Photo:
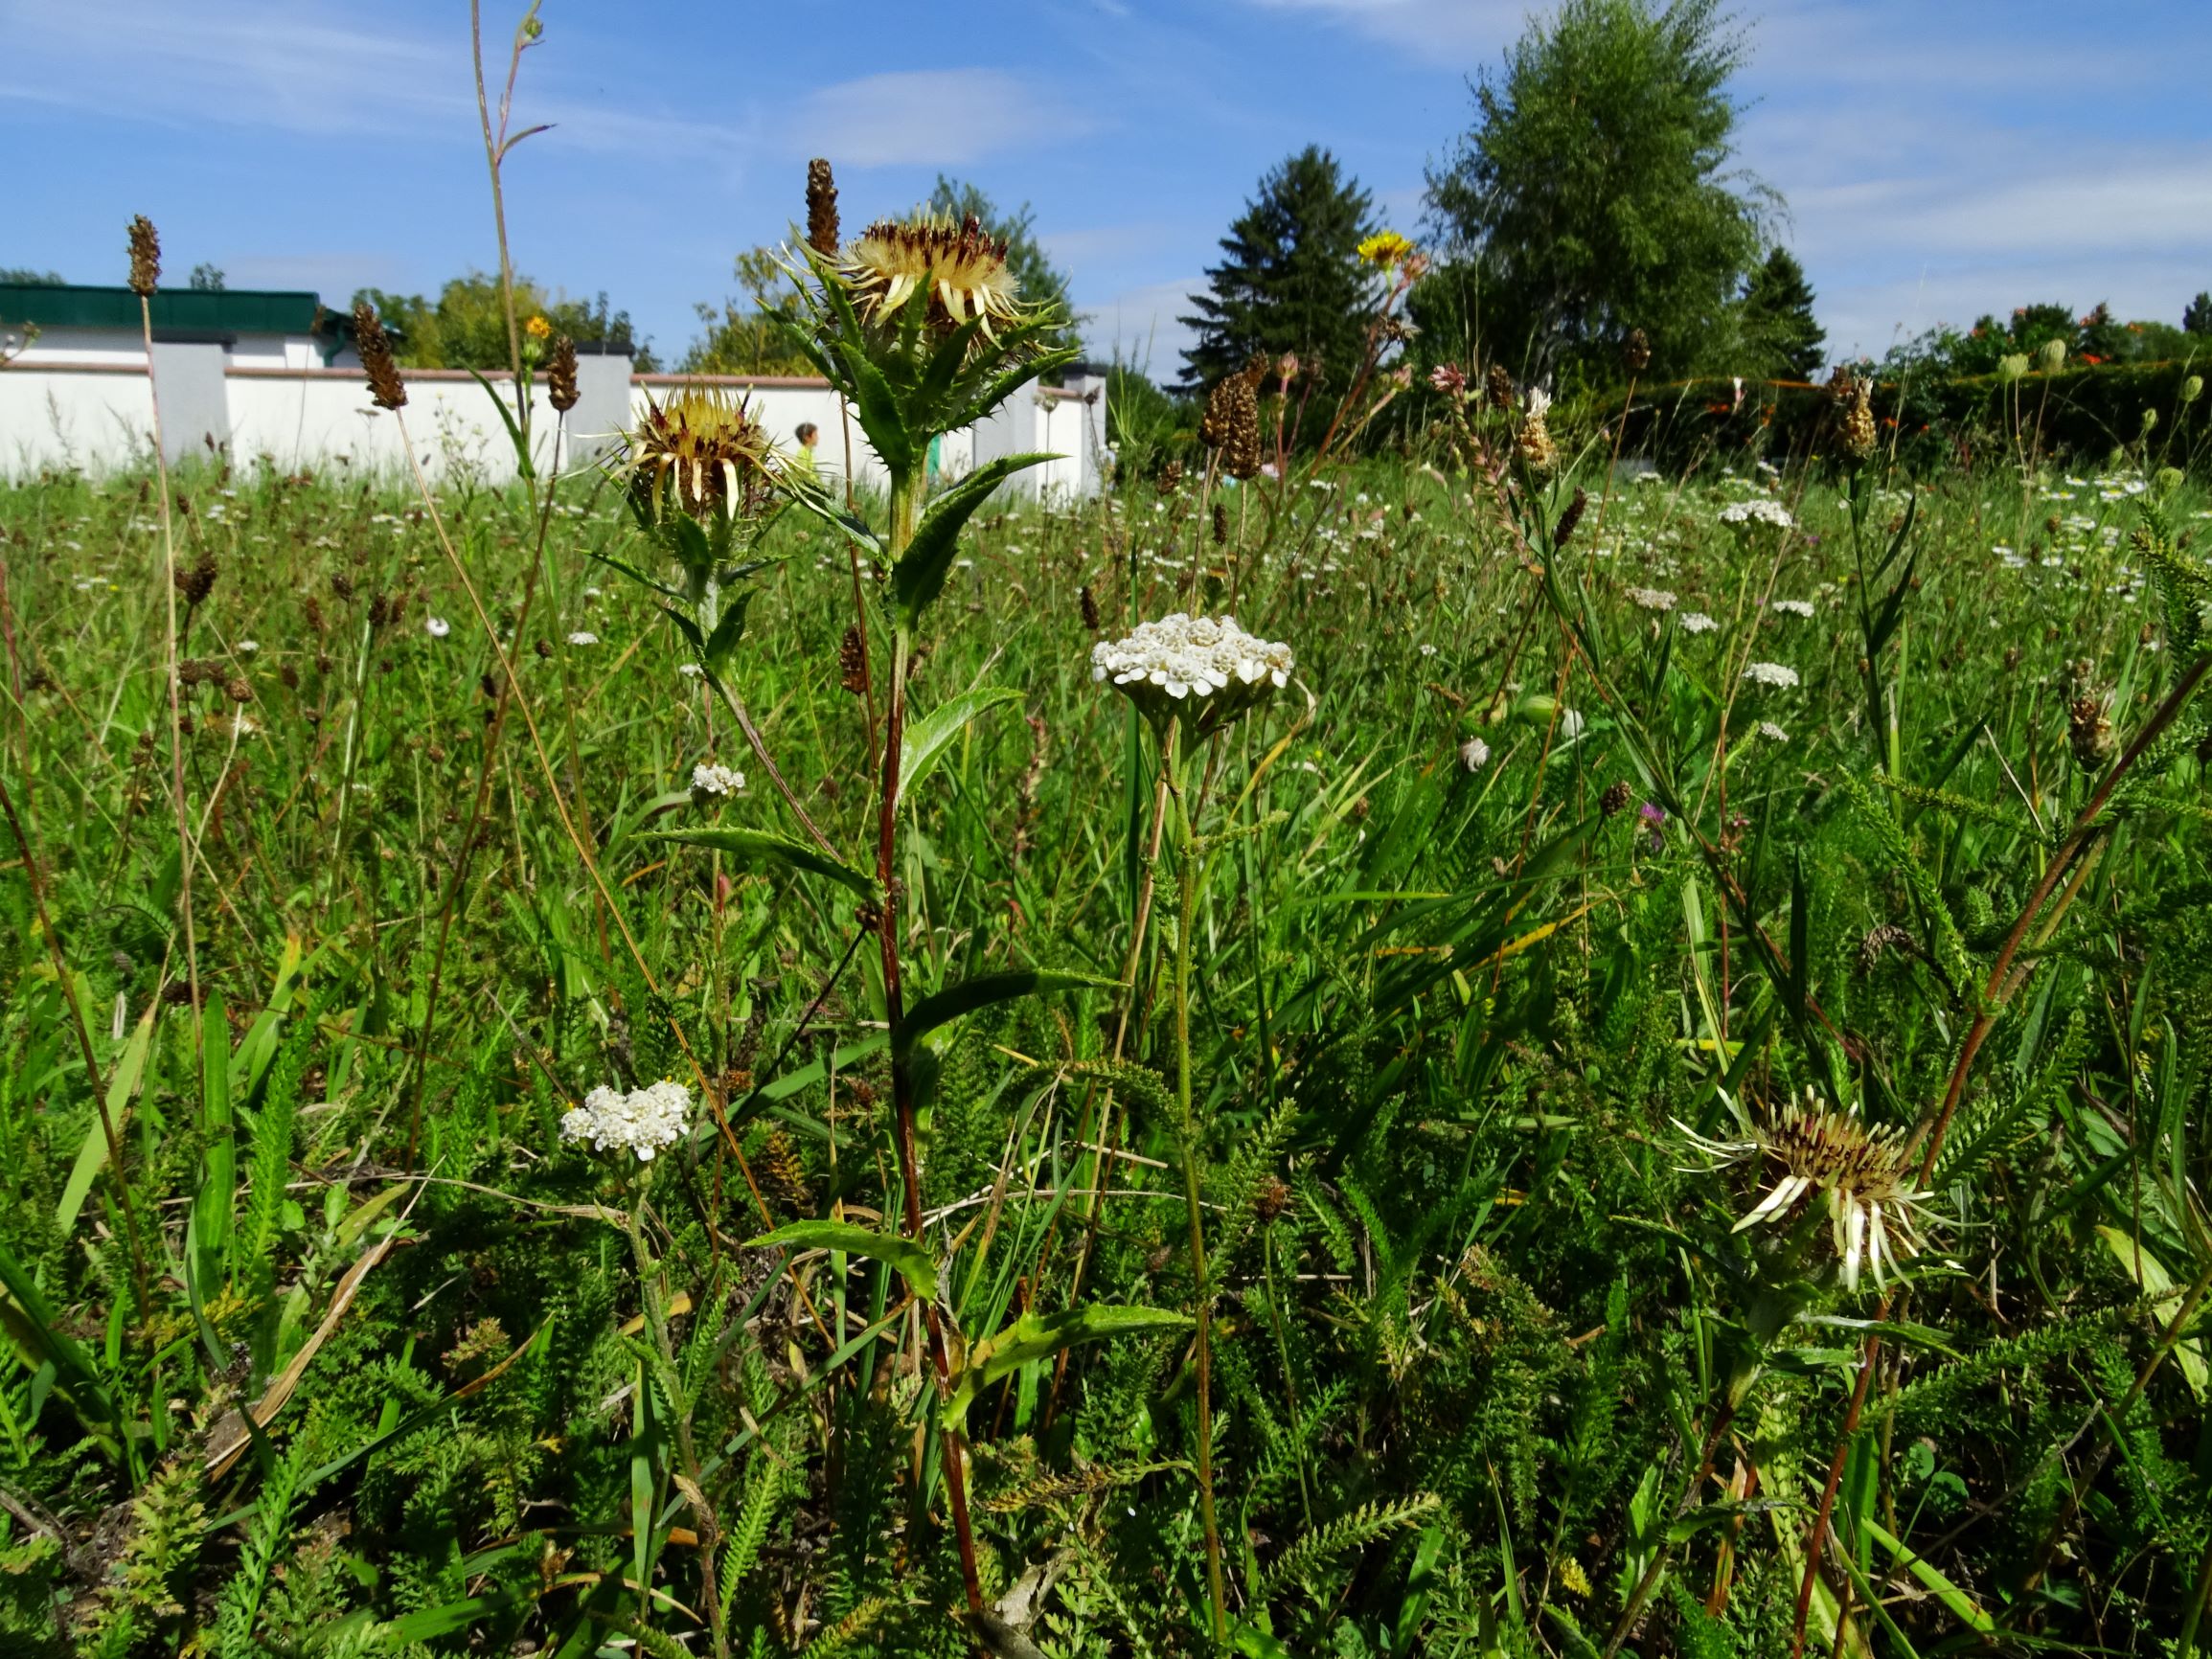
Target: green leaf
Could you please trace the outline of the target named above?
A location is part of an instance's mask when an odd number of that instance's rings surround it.
[[[755,871],[777,865],[819,875],[846,886],[864,898],[873,898],[877,887],[872,877],[809,844],[771,831],[728,828],[655,832],[645,839],[702,847],[721,852],[744,870]]]
[[[1857,1524],[1888,1552],[1955,1616],[1977,1632],[1994,1633],[1996,1624],[1963,1589],[1869,1516],[1861,1515]]]
[[[937,1263],[925,1244],[896,1235],[880,1233],[851,1223],[816,1220],[791,1223],[747,1241],[747,1248],[780,1247],[839,1251],[883,1261],[897,1271],[919,1299],[934,1301],[937,1291]]]
[[[158,1002],[144,1013],[110,1075],[104,1104],[96,1108],[67,1181],[57,1213],[57,1231],[65,1236],[71,1231],[97,1175],[107,1162],[109,1147],[103,1123],[111,1126],[120,1143],[125,1110],[136,1090],[147,1061]]]
[[[1027,995],[1085,989],[1113,989],[1122,982],[1085,973],[1022,969],[979,976],[955,984],[918,1001],[904,1015],[893,1036],[894,1058],[906,1057],[926,1034],[980,1008]]]
[[[1000,483],[1017,471],[1059,457],[1049,453],[1030,452],[1004,457],[986,463],[936,499],[923,518],[911,541],[892,572],[893,598],[910,626],[942,591],[964,525]]]
[[[946,1408],[946,1420],[956,1426],[962,1424],[976,1394],[1031,1362],[1054,1356],[1076,1344],[1188,1327],[1196,1323],[1190,1316],[1166,1309],[1094,1303],[1055,1314],[1025,1313],[1013,1324],[970,1349],[958,1386]]]
[[[484,390],[495,408],[511,439],[515,453],[518,476],[526,481],[535,481],[536,475],[528,445],[517,422],[515,414],[483,374],[473,368],[467,372]]]
[[[936,768],[955,739],[969,722],[987,711],[1010,701],[1018,701],[1023,693],[1011,688],[986,688],[961,693],[907,726],[902,737],[900,769],[901,807],[910,801],[916,785]]]
[[[712,634],[705,643],[704,656],[707,666],[718,668],[734,649],[742,636],[751,592],[746,590],[728,600]]]
[[[5,1245],[0,1243],[0,1287],[6,1290],[6,1300],[0,1302],[0,1326],[5,1326],[27,1368],[34,1372],[50,1364],[64,1393],[86,1420],[111,1425],[120,1440],[124,1426],[113,1400],[100,1379],[87,1351],[63,1329],[25,1266]]]

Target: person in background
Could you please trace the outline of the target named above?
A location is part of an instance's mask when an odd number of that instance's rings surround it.
[[[798,446],[791,456],[792,469],[813,480],[819,477],[814,449],[818,442],[818,427],[813,422],[803,422],[796,427],[794,434]]]

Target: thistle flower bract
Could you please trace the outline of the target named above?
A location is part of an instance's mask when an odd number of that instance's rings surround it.
[[[973,214],[959,221],[933,210],[921,210],[904,220],[877,220],[845,253],[838,270],[863,318],[873,325],[896,314],[917,296],[925,296],[930,326],[946,332],[980,317],[985,337],[992,337],[992,323],[1016,321],[1022,314],[1004,242],[989,235]]]
[[[582,1106],[569,1109],[561,1119],[560,1135],[565,1142],[588,1141],[595,1151],[631,1151],[640,1162],[651,1162],[660,1150],[682,1137],[690,1102],[689,1091],[682,1084],[665,1080],[625,1095],[604,1085],[588,1092]]]
[[[149,219],[142,215],[133,216],[128,228],[129,271],[128,286],[143,299],[149,297],[156,291],[160,268],[160,250],[158,233]]]
[[[1698,1149],[1723,1166],[1756,1154],[1776,1167],[1773,1183],[1733,1229],[1740,1232],[1765,1221],[1781,1222],[1810,1197],[1824,1206],[1830,1217],[1832,1239],[1845,1288],[1857,1290],[1862,1267],[1870,1270],[1878,1285],[1886,1284],[1886,1272],[1921,1248],[1917,1231],[1928,1193],[1917,1190],[1917,1178],[1902,1128],[1868,1128],[1855,1112],[1829,1109],[1810,1088],[1802,1102],[1786,1104],[1771,1127],[1752,1130],[1751,1140],[1734,1143],[1709,1141],[1677,1123]]]
[[[1241,628],[1231,617],[1193,617],[1178,611],[1155,622],[1143,624],[1124,639],[1095,645],[1092,654],[1093,680],[1113,682],[1155,725],[1181,720],[1202,737],[1228,726],[1274,691],[1286,685],[1294,664],[1288,645],[1259,639]]]
[[[632,497],[653,514],[665,504],[695,519],[753,517],[766,506],[774,487],[774,451],[765,431],[743,401],[709,388],[686,388],[673,393],[665,403],[650,403],[645,419],[629,435],[627,466]]]

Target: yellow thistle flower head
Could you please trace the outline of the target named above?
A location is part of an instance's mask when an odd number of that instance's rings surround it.
[[[957,221],[950,215],[924,209],[901,220],[878,220],[846,249],[838,270],[865,321],[875,324],[896,314],[918,296],[924,298],[929,324],[946,332],[980,317],[985,337],[992,337],[992,323],[1021,317],[1016,285],[1007,262],[1007,244],[988,234],[975,215]]]
[[[551,337],[553,331],[551,324],[542,314],[535,314],[524,324],[524,331],[532,340],[541,342]]]
[[[1393,230],[1384,230],[1368,236],[1357,244],[1357,255],[1360,261],[1381,271],[1394,270],[1415,253],[1414,244],[1403,235]]]
[[[1918,1189],[1917,1168],[1902,1127],[1868,1127],[1855,1111],[1830,1109],[1810,1087],[1801,1102],[1790,1102],[1770,1125],[1751,1130],[1753,1139],[1738,1143],[1709,1142],[1677,1123],[1699,1151],[1722,1164],[1756,1155],[1772,1168],[1772,1183],[1735,1226],[1739,1232],[1764,1222],[1784,1222],[1809,1198],[1826,1209],[1843,1286],[1856,1292],[1863,1266],[1870,1269],[1878,1285],[1886,1284],[1886,1271],[1918,1251],[1927,1192]]]
[[[773,490],[777,468],[775,452],[765,430],[742,399],[705,386],[676,390],[665,403],[650,403],[646,417],[627,436],[627,470],[633,496],[652,508],[669,499],[679,511],[697,519],[751,517],[764,508]]]

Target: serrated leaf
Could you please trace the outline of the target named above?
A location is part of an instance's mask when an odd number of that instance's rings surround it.
[[[1009,688],[985,688],[959,693],[906,727],[901,743],[900,783],[901,807],[910,799],[916,785],[933,772],[963,729],[977,716],[994,707],[1021,698],[1021,692]]]
[[[924,516],[904,553],[900,557],[892,573],[893,598],[909,626],[942,591],[963,527],[996,487],[1015,472],[1059,457],[1045,452],[1028,452],[996,459],[982,466],[937,498]]]
[[[1118,981],[1085,973],[1024,969],[976,976],[925,996],[905,1011],[893,1039],[895,1057],[904,1057],[926,1034],[980,1008],[1024,996],[1064,990],[1117,988]]]
[[[838,882],[865,898],[874,898],[877,885],[872,877],[810,845],[771,831],[730,828],[717,828],[693,830],[656,832],[647,839],[708,848],[737,861],[741,869],[756,870],[779,865],[818,875]]]
[[[780,1247],[837,1251],[883,1261],[897,1271],[919,1299],[934,1302],[937,1292],[937,1263],[925,1244],[900,1236],[880,1233],[851,1223],[824,1220],[810,1220],[791,1223],[747,1241],[747,1248]]]

